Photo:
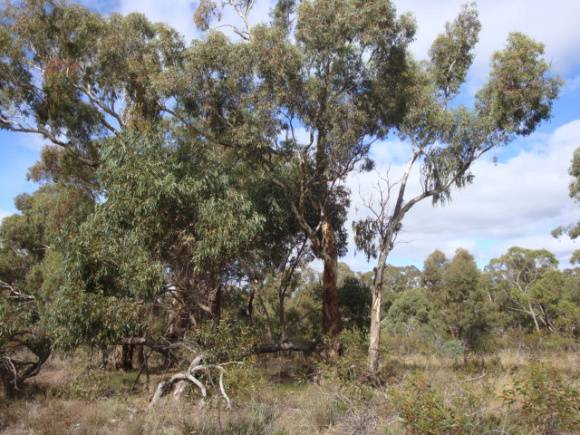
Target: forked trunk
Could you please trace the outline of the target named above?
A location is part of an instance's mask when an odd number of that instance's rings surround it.
[[[322,226],[323,261],[324,261],[323,279],[322,310],[323,311],[322,328],[323,333],[331,337],[336,337],[341,331],[341,321],[339,309],[339,304],[337,288],[337,279],[338,257],[335,234],[331,224],[330,219],[326,218]]]

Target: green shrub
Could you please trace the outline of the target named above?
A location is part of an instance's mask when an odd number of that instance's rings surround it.
[[[318,364],[318,368],[321,378],[330,383],[340,383],[358,380],[367,372],[367,356],[368,342],[367,333],[363,330],[354,328],[343,330],[339,338],[342,350],[342,355],[338,360],[329,362],[323,360]]]
[[[109,397],[120,396],[124,396],[130,392],[134,383],[137,374],[119,371],[106,371],[92,368],[88,368],[79,375],[75,380],[70,383],[53,387],[50,392],[50,396],[68,399],[73,399],[95,400]]]
[[[215,363],[222,363],[232,361],[240,360],[255,347],[259,336],[254,329],[249,326],[231,319],[223,319],[218,323],[214,325],[208,323],[200,324],[191,331],[186,340],[194,345],[193,346],[203,350],[206,360]]]
[[[522,417],[536,429],[540,429],[544,433],[559,433],[563,431],[580,431],[580,403],[578,390],[573,385],[569,385],[555,369],[535,362],[521,375],[516,379],[512,388],[507,388],[503,393],[503,400],[506,405],[518,407]]]
[[[432,387],[423,375],[414,375],[405,382],[392,390],[391,398],[393,407],[398,410],[399,414],[403,421],[407,433],[416,434],[463,434],[468,433],[475,434],[488,432],[498,428],[501,424],[494,415],[484,413],[483,404],[484,394],[476,394],[469,390],[459,388],[452,396],[446,399],[443,394]]]
[[[246,360],[239,364],[232,364],[225,366],[226,373],[224,377],[225,388],[231,397],[248,396],[253,396],[257,394],[259,390],[265,386],[266,380],[262,374],[262,372],[256,368],[253,360]]]
[[[447,357],[457,358],[464,355],[465,347],[462,341],[458,340],[449,340],[442,343],[442,345],[438,349],[438,353],[440,356]]]
[[[428,434],[443,433],[450,431],[455,427],[455,417],[452,409],[444,403],[443,396],[431,388],[424,378],[417,376],[404,383],[400,388],[393,391],[394,404],[398,409],[401,417],[404,421],[405,426],[409,432],[414,433]]]

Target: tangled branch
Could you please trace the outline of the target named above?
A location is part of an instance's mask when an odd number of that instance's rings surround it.
[[[213,365],[203,364],[204,359],[203,355],[197,355],[191,362],[189,366],[185,371],[175,374],[167,380],[161,381],[157,386],[148,407],[152,408],[160,399],[173,391],[173,395],[177,399],[181,397],[185,391],[188,382],[196,386],[199,390],[203,402],[207,397],[207,389],[200,379],[196,376],[198,373],[205,372],[210,376],[210,370],[215,368],[219,373],[219,378],[218,382],[220,393],[226,403],[227,409],[231,408],[231,401],[226,392],[223,379],[226,370],[220,365],[214,364]]]

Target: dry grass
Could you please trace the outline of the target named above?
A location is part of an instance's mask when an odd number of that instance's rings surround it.
[[[426,379],[426,394],[433,394],[433,401],[425,406],[441,405],[437,412],[447,412],[464,426],[457,433],[477,433],[485,425],[494,425],[508,433],[542,433],[540,429],[517,422],[517,408],[507,408],[501,395],[514,384],[514,380],[533,363],[553,367],[571,385],[577,388],[580,377],[580,360],[578,354],[571,352],[546,353],[534,356],[520,351],[504,350],[482,361],[464,361],[425,355],[392,356],[386,359],[383,371],[385,383],[374,387],[358,382],[323,376],[319,383],[305,381],[303,377],[295,379],[267,374],[257,389],[236,393],[234,410],[224,410],[217,400],[201,407],[197,398],[179,402],[170,397],[153,410],[147,411],[146,407],[150,393],[143,386],[132,392],[127,386],[136,373],[121,375],[111,372],[98,372],[95,376],[85,377],[80,360],[53,359],[37,379],[31,382],[20,398],[0,406],[0,429],[7,434],[210,434],[218,433],[247,434],[275,433],[282,434],[334,434],[409,433],[409,422],[403,419],[407,390],[418,379]],[[293,359],[286,363],[304,365],[306,361]],[[292,369],[279,367],[278,374],[283,370],[293,373]]]

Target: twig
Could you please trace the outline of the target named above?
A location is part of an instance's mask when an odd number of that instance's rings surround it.
[[[464,383],[476,381],[485,377],[488,374],[485,372],[483,372],[483,374],[479,376],[473,378],[469,378],[465,380],[462,381],[462,383]]]

